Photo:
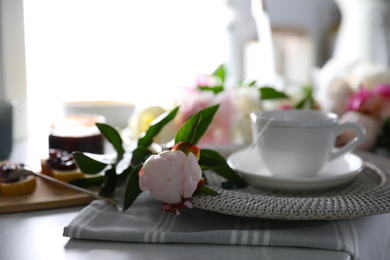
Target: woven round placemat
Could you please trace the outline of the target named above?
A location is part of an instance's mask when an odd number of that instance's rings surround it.
[[[284,220],[322,220],[345,219],[381,214],[390,212],[390,159],[374,154],[363,152],[358,152],[357,154],[365,161],[364,168],[352,182],[331,189],[297,193],[298,192],[286,192],[267,190],[248,185],[246,189],[237,189],[227,190],[221,188],[221,183],[227,180],[211,172],[207,172],[208,185],[221,194],[216,196],[204,195],[197,196],[193,198],[192,202],[195,208],[216,212],[229,215]]]

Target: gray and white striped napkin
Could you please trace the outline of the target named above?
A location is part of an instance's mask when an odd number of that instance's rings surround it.
[[[137,199],[131,208],[123,212],[119,212],[111,205],[103,201],[94,201],[80,212],[64,229],[64,236],[81,239],[102,240],[127,242],[160,243],[181,243],[226,244],[264,246],[280,246],[324,249],[348,252],[355,259],[386,259],[390,252],[390,214],[386,214],[347,220],[321,221],[281,221],[231,216],[197,209],[185,209],[177,216],[171,213],[161,212],[162,203],[153,199],[148,192],[144,192]]]

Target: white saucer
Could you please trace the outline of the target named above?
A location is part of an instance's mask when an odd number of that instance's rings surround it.
[[[321,189],[329,188],[344,184],[352,181],[363,168],[363,160],[355,154],[349,153],[334,160],[326,164],[319,174],[314,177],[284,177],[274,176],[266,169],[261,160],[256,147],[247,148],[234,153],[228,157],[227,162],[231,168],[237,171],[249,184],[263,188],[293,191],[299,191]]]

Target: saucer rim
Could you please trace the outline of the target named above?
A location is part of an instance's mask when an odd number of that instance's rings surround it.
[[[252,183],[255,186],[266,188],[280,189],[275,186],[280,183],[283,186],[279,188],[281,189],[286,190],[290,190],[305,189],[306,190],[318,188],[328,188],[344,184],[354,179],[364,168],[364,163],[363,159],[359,156],[353,153],[348,153],[335,160],[340,160],[341,158],[352,157],[352,160],[358,160],[357,164],[358,166],[352,170],[347,172],[335,175],[318,175],[311,177],[291,177],[277,176],[267,175],[250,172],[240,169],[232,162],[232,158],[243,152],[247,150],[255,150],[257,147],[246,147],[235,152],[230,155],[227,159],[228,164],[233,170],[237,171],[239,175],[248,181],[250,179]],[[252,182],[255,178],[258,181],[264,181],[267,183],[261,183],[260,185]],[[350,159],[346,162],[349,163]],[[308,185],[314,185],[312,186],[306,186]],[[286,187],[286,185],[290,185]]]

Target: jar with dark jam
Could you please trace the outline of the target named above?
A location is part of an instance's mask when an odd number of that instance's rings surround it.
[[[75,151],[86,152],[98,154],[104,154],[104,140],[102,135],[96,125],[96,123],[102,123],[105,121],[104,116],[88,114],[82,114],[78,115],[70,115],[66,116],[59,121],[51,125],[51,133],[49,136],[49,149],[59,149],[71,153]]]

